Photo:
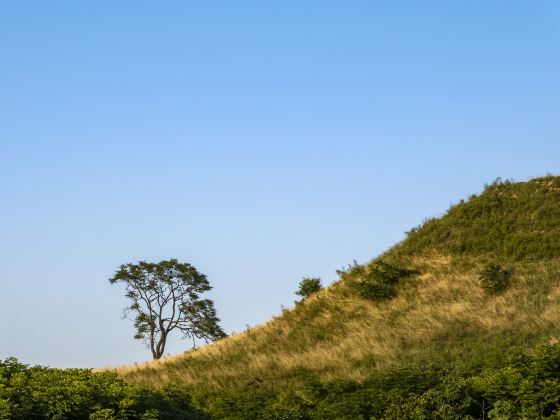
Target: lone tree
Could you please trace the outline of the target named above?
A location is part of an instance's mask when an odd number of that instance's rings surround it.
[[[134,314],[134,323],[136,330],[135,338],[144,341],[151,351],[154,359],[160,359],[163,355],[169,333],[174,330],[178,330],[183,334],[183,338],[202,339],[206,341],[219,339],[226,335],[219,325],[219,321],[212,301],[208,299],[201,299],[200,294],[212,289],[205,275],[200,273],[191,265],[187,263],[181,263],[174,259],[154,263],[141,261],[136,264],[127,264],[121,265],[113,277],[109,279],[111,284],[124,283],[126,288],[126,297],[130,299],[130,305],[126,307],[124,311],[125,315]]]

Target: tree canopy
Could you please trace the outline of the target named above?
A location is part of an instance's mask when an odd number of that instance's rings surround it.
[[[176,258],[155,263],[141,261],[136,264],[129,263],[121,265],[114,275],[109,280],[111,284],[124,283],[126,290],[126,297],[130,300],[130,304],[125,309],[125,315],[132,315],[136,331],[135,338],[144,341],[149,348],[154,359],[158,359],[162,357],[169,334],[174,330],[181,331],[183,338],[202,339],[206,342],[224,337],[225,333],[220,327],[213,301],[200,298],[201,294],[212,289],[205,275],[198,272],[190,263],[180,263]]]

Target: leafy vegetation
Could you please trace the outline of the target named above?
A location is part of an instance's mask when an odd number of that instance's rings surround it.
[[[508,270],[504,270],[501,266],[494,262],[486,265],[480,273],[480,277],[479,275],[481,285],[485,292],[490,295],[494,295],[506,289],[508,285],[509,281],[510,273]]]
[[[97,419],[201,419],[208,418],[193,407],[188,394],[170,386],[158,390],[143,386],[139,386],[126,383],[113,372],[94,373],[88,369],[51,369],[39,366],[32,367],[19,363],[16,359],[10,358],[0,362],[0,419]]]
[[[310,296],[320,291],[323,287],[321,283],[321,279],[318,277],[307,277],[302,279],[302,280],[299,284],[299,288],[295,293],[302,298],[300,302],[308,298]]]
[[[363,381],[337,380],[324,383],[312,375],[308,375],[298,388],[285,388],[274,394],[264,388],[242,389],[225,389],[203,397],[211,414],[216,418],[233,419],[446,419],[526,419],[557,418],[560,414],[560,345],[540,345],[530,354],[517,347],[510,349],[502,362],[476,372],[476,368],[468,364],[458,363],[445,365],[435,362],[420,366],[401,367],[380,372],[375,372]]]
[[[362,275],[357,280],[351,283],[352,287],[357,290],[362,297],[373,300],[385,300],[393,298],[397,292],[397,286],[400,280],[413,274],[413,271],[398,267],[383,260],[378,260],[370,264],[367,271],[363,266],[361,271],[354,269],[354,273],[358,272]]]
[[[307,371],[291,372],[300,379],[295,383],[275,389],[256,383],[241,387],[226,387],[212,390],[199,388],[192,393],[196,404],[204,407],[213,418],[234,419],[480,419],[526,419],[557,418],[560,413],[560,344],[541,344],[531,351],[525,351],[515,345],[505,352],[494,351],[481,366],[476,359],[458,360],[452,363],[432,353],[430,362],[397,366],[390,369],[373,370],[362,381],[340,378],[324,382],[314,373]]]

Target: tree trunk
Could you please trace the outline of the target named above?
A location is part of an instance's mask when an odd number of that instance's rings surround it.
[[[163,356],[165,348],[167,334],[163,333],[162,334],[155,348],[152,352],[154,360],[158,360]]]

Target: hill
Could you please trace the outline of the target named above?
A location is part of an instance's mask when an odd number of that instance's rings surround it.
[[[548,176],[524,182],[497,181],[485,187],[483,192],[453,206],[443,217],[429,220],[408,232],[406,239],[365,265],[354,264],[339,272],[340,280],[266,323],[207,346],[161,362],[119,369],[119,374],[128,382],[159,387],[168,384],[179,386],[192,395],[195,405],[217,418],[484,418],[489,416],[537,418],[557,413],[560,399],[560,350],[556,344],[560,319],[560,177]],[[507,289],[491,294],[481,286],[481,273],[491,262],[507,281]],[[534,382],[523,390],[518,389],[523,382],[520,378],[533,378]]]
[[[451,208],[445,216],[438,219],[429,219],[421,226],[410,231],[406,240],[398,247],[407,254],[424,253],[428,250],[432,250],[450,255],[465,254],[476,256],[495,257],[505,260],[540,260],[552,258],[560,255],[560,177],[550,176],[517,183],[498,179],[490,185],[485,186],[484,192],[478,196],[473,196]]]

